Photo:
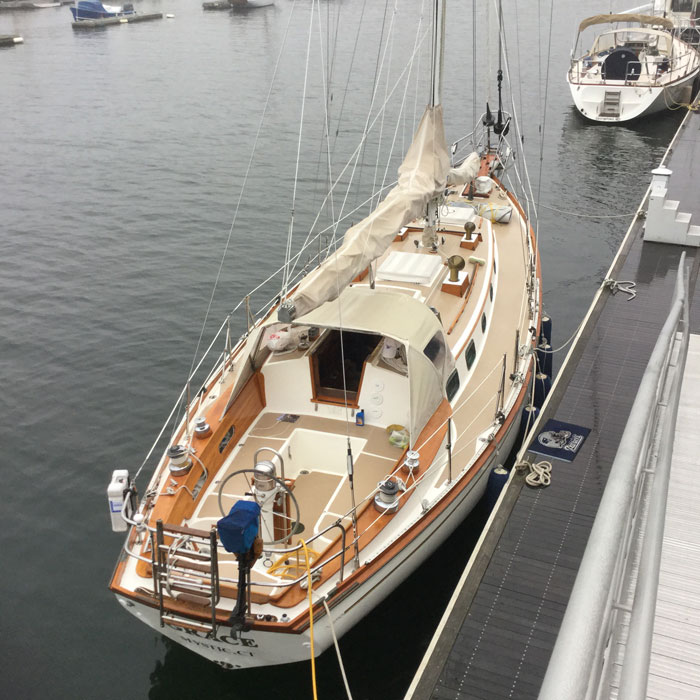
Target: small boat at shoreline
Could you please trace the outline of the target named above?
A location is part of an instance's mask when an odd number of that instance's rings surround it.
[[[106,5],[96,0],[79,0],[76,4],[70,7],[71,12],[75,21],[101,19],[126,16],[130,16],[135,14],[133,4],[129,3],[119,6]]]
[[[204,10],[211,11],[245,11],[269,7],[274,5],[273,0],[214,0],[209,2],[204,2],[202,6]]]
[[[633,14],[609,14],[590,17],[581,22],[572,54],[567,80],[576,109],[585,119],[596,122],[626,122],[687,103],[694,83],[700,71],[700,56],[696,50],[678,37],[671,19],[651,15]],[[590,48],[580,53],[581,35],[587,28],[603,24],[614,25],[596,36]]]

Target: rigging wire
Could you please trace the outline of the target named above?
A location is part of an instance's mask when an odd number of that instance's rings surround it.
[[[355,36],[355,40],[349,65],[345,86],[343,93],[343,97],[338,117],[338,124],[334,134],[334,146],[340,131],[340,127],[344,110],[345,102],[347,97],[350,78],[352,74],[359,41],[360,31],[365,11],[367,0],[363,0],[362,7],[357,25],[357,31]]]
[[[539,172],[538,176],[537,199],[538,204],[541,200],[541,189],[543,166],[543,159],[546,130],[546,124],[548,97],[550,60],[551,55],[553,16],[554,0],[550,0],[549,34],[547,44],[548,48],[547,55],[547,66],[545,78],[545,88],[544,103],[542,106],[542,123],[540,137]],[[539,217],[537,220],[537,234],[539,234]],[[541,74],[539,83],[541,83]]]
[[[372,111],[376,97],[380,77],[383,66],[382,52],[381,50],[384,45],[384,34],[389,4],[389,0],[385,0],[385,4],[379,41],[377,50],[370,102],[363,132],[362,147],[360,154],[358,154],[360,161],[360,168],[356,191],[356,198],[359,197],[360,187],[362,180],[362,175],[364,167],[366,147],[367,143],[366,138],[368,123],[371,117]]]
[[[387,108],[389,100],[393,95],[403,77],[409,70],[410,66],[415,58],[415,53],[409,59],[401,73],[387,100],[380,108],[378,114],[372,119],[370,108],[360,141],[339,174],[329,192],[333,192],[340,183],[346,172],[352,166],[349,182],[341,211],[341,216],[351,192],[351,186],[357,170],[361,152],[364,148],[370,133],[380,117],[381,111]],[[321,214],[321,210],[325,205],[326,199],[319,210],[302,247],[305,248],[310,239],[313,230]],[[333,237],[328,247],[329,251],[335,243],[337,225],[335,223],[323,231],[334,229]],[[356,206],[353,212],[359,211],[373,197],[371,197],[360,205]],[[427,31],[421,39],[419,46],[422,45],[427,36]],[[299,261],[299,255],[295,260]],[[343,217],[348,218],[349,214]]]
[[[227,253],[229,249],[244,194],[265,118],[266,117],[282,56],[284,52],[297,0],[293,0],[292,6],[283,37],[282,43],[278,54],[259,123],[254,140],[253,145],[244,176],[234,214],[211,293],[198,339],[193,356],[188,375],[188,384],[192,375],[196,360],[211,310],[222,272]],[[171,437],[175,434],[180,418],[182,407],[177,410],[177,416],[174,422]]]
[[[332,184],[333,178],[331,148],[329,131],[330,127],[329,102],[331,74],[328,74],[328,80],[324,80],[323,89],[325,98],[324,101],[324,133],[326,144],[328,180],[329,188]],[[322,25],[320,11],[320,1],[317,5],[319,31],[320,57],[322,68],[321,74],[325,75],[323,68],[323,56]],[[335,216],[334,197],[330,193],[330,200],[331,220],[335,222]],[[330,53],[326,63],[330,66]]]
[[[397,80],[396,83],[382,105],[380,111],[382,112],[388,108],[389,101],[398,87],[401,80],[407,75],[406,81],[410,75],[416,55],[420,55],[419,49],[428,35],[428,31],[423,34],[423,38],[414,44],[414,50],[409,60]],[[367,141],[369,131],[379,118],[378,114],[368,127],[367,123],[361,140],[364,145]],[[340,212],[344,211],[350,191],[350,186],[349,186]],[[354,176],[357,165],[356,160],[351,175],[351,182]],[[333,240],[335,241],[337,233],[337,226],[333,234]],[[420,24],[417,30],[417,36],[420,36]],[[367,242],[367,238],[364,243],[366,249]],[[368,119],[371,117],[371,111],[368,115]]]
[[[399,132],[401,126],[402,116],[405,114],[411,76],[413,69],[413,62],[410,62],[405,84],[404,90],[396,121],[392,143],[385,163],[385,167],[380,192],[387,188],[386,181],[389,174],[390,166],[398,138]],[[414,41],[414,56],[418,47],[419,41],[419,36],[420,26]],[[376,188],[376,179],[375,181],[375,190]],[[403,150],[405,154],[405,147]]]
[[[341,655],[337,637],[330,610],[325,598],[324,597],[323,602],[329,622],[332,636],[339,664],[340,669],[348,700],[352,700],[352,696],[350,690]]]
[[[332,91],[325,86],[331,86],[335,62],[328,60],[326,67],[327,73],[321,72],[325,79],[323,91],[324,97],[325,120],[322,129],[322,136],[319,142],[315,181],[312,207],[316,206],[321,188],[322,179],[320,174],[321,170],[324,148],[328,151],[327,160],[330,161],[331,148],[329,142],[328,132],[330,131],[330,111],[332,99]],[[335,18],[335,30],[331,44],[331,3],[326,3],[326,32],[325,51],[327,56],[335,55],[335,47],[337,42],[340,19],[341,5]],[[324,189],[330,188],[332,181],[331,172],[327,171],[327,182]],[[321,20],[319,7],[318,16],[319,34],[321,34],[323,25]],[[323,39],[319,40],[321,61],[323,56]],[[331,52],[331,45],[334,47]],[[331,206],[333,201],[331,196]],[[327,202],[327,197],[323,203]]]
[[[291,256],[291,248],[294,224],[296,199],[298,183],[301,152],[302,137],[308,84],[308,74],[310,59],[311,40],[313,25],[313,7],[316,0],[312,0],[312,9],[310,15],[310,21],[308,33],[306,58],[300,119],[295,170],[292,199],[291,214],[285,256],[285,272],[283,278],[281,294],[282,298],[286,297],[288,289],[289,267],[289,263]]]
[[[516,63],[518,71],[518,78],[517,82],[519,95],[519,106],[521,110],[523,109],[522,86],[523,81],[520,69],[522,65],[520,57],[520,43],[519,39],[520,31],[515,31],[516,43]],[[514,4],[515,10],[515,17],[516,27],[520,27],[518,8],[518,0],[515,0]]]
[[[391,19],[387,33],[387,39],[384,58],[382,60],[382,64],[384,64],[388,52],[387,71],[385,79],[385,88],[384,99],[386,104],[389,87],[394,35],[393,28],[397,10],[397,0],[394,0],[394,4]],[[383,110],[380,123],[378,143],[377,145],[373,178],[372,191],[376,191],[377,185],[377,178],[379,170],[381,153],[384,131],[387,110]],[[390,152],[387,161],[387,168],[391,156]],[[374,202],[371,202],[370,209],[374,208]]]
[[[510,62],[508,56],[508,48],[507,37],[503,30],[503,45],[505,56],[504,68],[510,90],[511,104],[511,109],[517,137],[521,144],[524,143],[524,136],[520,124],[519,114],[515,104],[513,90],[512,91],[513,81],[510,70]],[[529,199],[524,197],[529,208],[530,201],[532,200],[534,219],[537,223],[538,216],[532,184],[526,159],[522,158],[523,173],[525,181],[524,184],[520,176],[519,168],[516,166],[514,170],[518,179],[521,184],[522,191],[529,193]],[[538,230],[536,225],[535,230],[535,239],[538,240]],[[527,220],[532,220],[529,216]]]

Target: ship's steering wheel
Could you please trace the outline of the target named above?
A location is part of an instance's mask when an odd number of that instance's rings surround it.
[[[245,500],[245,496],[253,496],[262,510],[262,506],[253,487],[254,482],[250,475],[255,475],[255,469],[242,469],[231,473],[220,483],[218,494],[218,506],[222,516],[228,515],[228,511],[223,508],[222,497],[231,498],[235,500]],[[262,528],[267,531],[263,539],[263,546],[281,544],[290,538],[298,529],[300,522],[300,511],[298,503],[291,489],[280,479],[267,474],[264,479],[272,479],[279,488],[275,500],[279,494],[288,495],[293,506],[294,518],[286,513],[286,501],[283,497],[284,511],[273,515],[284,519],[286,527],[288,524],[288,533],[280,538],[274,538],[274,531],[270,532],[263,517],[261,520]],[[244,494],[230,493],[224,493],[224,487],[230,480],[239,475],[244,475],[248,489]]]

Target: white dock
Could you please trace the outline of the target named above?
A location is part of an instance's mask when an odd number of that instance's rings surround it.
[[[647,696],[651,699],[697,700],[700,696],[700,452],[698,441],[698,427],[700,423],[700,335],[691,335],[678,412],[666,514]]]

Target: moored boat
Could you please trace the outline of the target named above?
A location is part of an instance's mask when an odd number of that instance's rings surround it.
[[[106,5],[96,0],[79,0],[70,8],[74,21],[101,19],[117,17],[128,16],[135,14],[133,4],[129,3],[120,6]]]
[[[700,70],[700,56],[694,48],[679,38],[670,19],[658,16],[626,13],[622,14],[596,15],[581,22],[572,54],[567,80],[576,109],[586,119],[598,122],[626,122],[689,102],[690,92]],[[615,25],[595,37],[590,48],[581,52],[582,34],[586,29],[603,24]]]
[[[430,98],[398,172],[398,180],[369,215],[348,229],[339,248],[311,236],[301,252],[318,251],[304,272],[296,274],[289,240],[279,292],[256,318],[246,311],[247,331],[233,344],[227,320],[214,341],[224,346],[201,383],[193,371],[170,418],[183,409],[177,427],[163,426],[169,437],[140,502],[129,470],[116,470],[108,491],[114,528],[128,533],[110,585],[121,605],[155,630],[229,669],[302,661],[323,651],[380,603],[445,540],[483,496],[491,468],[504,461],[515,443],[523,407],[529,402],[541,313],[541,277],[536,240],[524,208],[506,187],[505,170],[514,166],[506,135],[513,122],[500,103],[496,118],[487,107],[478,133],[447,147],[440,96],[441,42],[435,43]],[[436,1],[433,22],[444,31],[445,19]]]

